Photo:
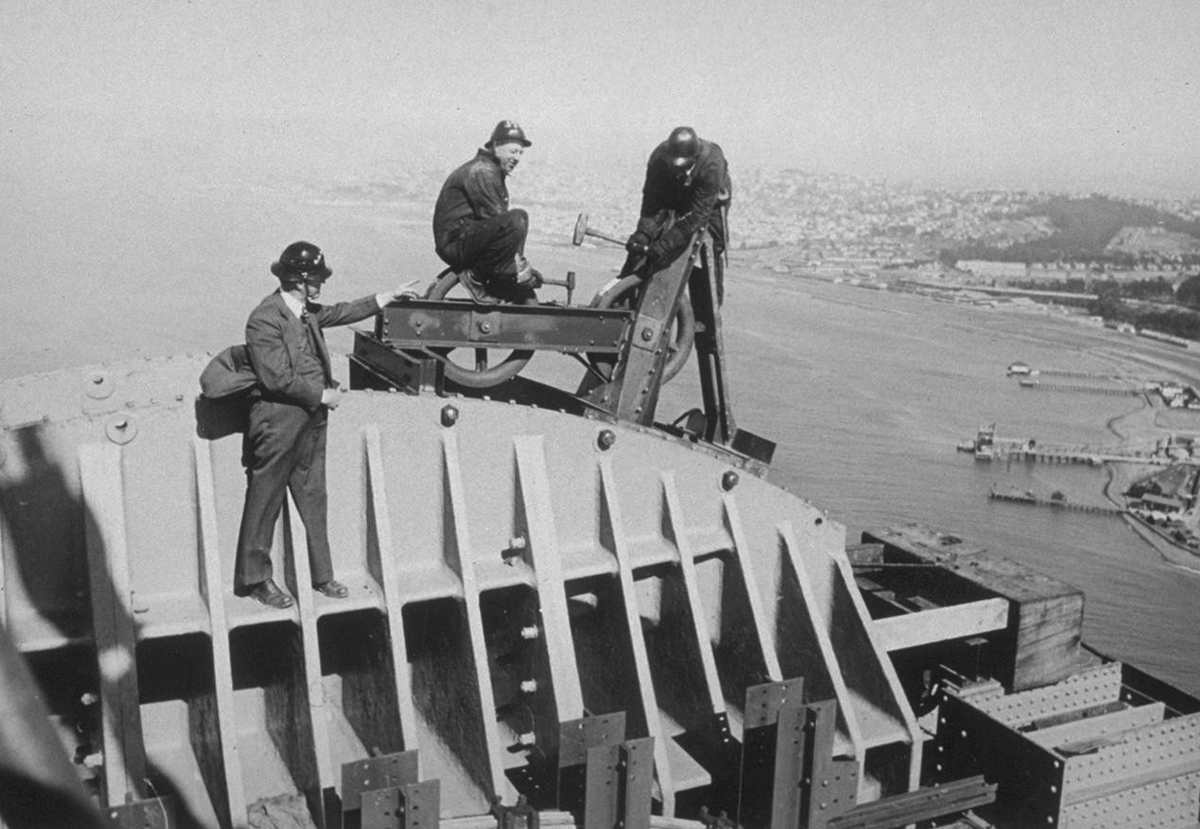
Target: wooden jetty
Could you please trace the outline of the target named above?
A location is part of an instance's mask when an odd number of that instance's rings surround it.
[[[1014,489],[1009,491],[1000,491],[993,487],[989,494],[989,499],[1018,503],[1098,514],[1123,515],[1128,511],[1122,508],[1074,503],[1061,498],[1048,498],[1039,496],[1029,491],[1022,491]]]
[[[1044,383],[1027,378],[1021,380],[1019,384],[1021,388],[1042,391],[1053,391],[1112,396],[1139,396],[1146,393],[1141,389],[1116,388],[1060,383]]]

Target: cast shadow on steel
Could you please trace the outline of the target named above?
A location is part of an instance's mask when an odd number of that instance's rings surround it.
[[[13,430],[7,469],[21,468],[21,474],[0,479],[0,518],[7,531],[3,566],[15,569],[26,603],[22,606],[14,584],[5,585],[5,625],[0,631],[0,819],[8,826],[87,827],[109,825],[97,807],[104,775],[101,765],[93,778],[82,780],[78,769],[86,758],[104,758],[103,722],[107,718],[118,731],[129,729],[128,712],[118,711],[123,690],[136,687],[137,653],[100,663],[96,613],[109,615],[104,625],[130,631],[137,642],[138,620],[127,610],[133,597],[120,597],[106,566],[90,566],[107,560],[102,533],[66,460],[55,455],[51,439],[40,422]],[[144,764],[145,776],[132,787],[144,797],[170,795],[177,789],[168,776],[152,764]],[[182,827],[199,825],[176,797],[174,818]],[[79,659],[79,651],[95,648],[95,657]],[[72,745],[76,756],[67,756]]]

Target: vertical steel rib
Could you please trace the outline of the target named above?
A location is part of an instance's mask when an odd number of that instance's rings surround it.
[[[600,462],[602,497],[608,520],[624,608],[637,675],[636,680],[649,736],[654,739],[654,756],[663,802],[663,815],[674,815],[675,784],[670,767],[666,741],[662,732],[657,697],[654,688],[634,583],[633,569],[623,522],[611,458],[605,456]]]
[[[560,723],[576,719],[584,715],[582,692],[572,637],[559,549],[552,508],[552,499],[541,436],[516,436],[514,440],[519,478],[519,490],[526,518],[530,559],[536,578],[548,661],[554,684],[554,697]]]
[[[753,555],[744,530],[735,497],[732,493],[726,493],[722,499],[726,518],[734,543],[734,551],[740,571],[760,648],[769,680],[773,682],[782,681],[782,671],[774,644],[774,639],[769,634],[753,562]]]
[[[85,444],[79,448],[80,472],[95,642],[99,664],[101,686],[104,774],[108,806],[122,805],[130,795],[135,799],[144,799],[146,767],[143,735],[140,715],[136,658],[136,637],[133,619],[128,564],[128,548],[120,447],[110,444]]]
[[[811,625],[837,700],[839,713],[845,723],[848,735],[860,766],[860,779],[864,779],[861,772],[864,759],[862,749],[864,742],[851,695],[847,686],[836,656],[826,621],[817,611],[818,605],[812,589],[812,578],[805,563],[791,521],[784,521],[778,525],[778,531],[789,560],[795,571],[803,601],[803,609]],[[780,647],[786,646],[781,642]]]
[[[503,755],[504,747],[501,743],[495,715],[495,699],[489,671],[489,664],[480,601],[480,589],[474,566],[475,555],[470,539],[467,506],[456,434],[452,431],[445,431],[442,440],[446,488],[449,493],[453,538],[446,541],[456,546],[475,677],[482,709],[480,713],[487,750],[492,789],[506,799],[515,798],[516,792],[504,772]]]
[[[213,667],[218,726],[221,742],[222,763],[231,822],[240,826],[248,820],[238,745],[229,638],[225,612],[224,592],[211,453],[209,440],[194,436],[193,443],[199,528],[199,554],[210,621]]]
[[[682,508],[672,471],[662,473],[661,479],[666,507],[666,516],[679,557],[680,569],[688,600],[690,613],[712,710],[717,715],[727,713],[704,608],[701,600],[692,547],[684,521]]]
[[[297,509],[289,491],[287,499],[287,513],[292,547],[290,559],[295,573],[294,588],[298,606],[304,658],[304,673],[307,686],[307,697],[316,763],[316,770],[319,790],[316,794],[318,798],[327,787],[340,784],[340,780],[335,781],[332,765],[329,732],[329,715],[322,676],[316,609],[309,562],[307,537]]]
[[[377,425],[373,424],[364,427],[368,480],[372,501],[375,534],[379,546],[381,587],[383,591],[392,653],[393,677],[396,687],[402,733],[402,743],[406,750],[417,749],[416,715],[412,694],[412,680],[407,658],[407,645],[404,631],[397,562],[398,552],[392,534],[390,512],[380,433]]]

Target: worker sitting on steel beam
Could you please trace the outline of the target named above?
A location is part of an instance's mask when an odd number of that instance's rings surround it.
[[[441,259],[458,273],[459,280],[476,302],[494,304],[502,300],[522,304],[534,299],[534,289],[540,285],[540,275],[525,258],[524,249],[528,228],[528,214],[523,209],[510,209],[506,180],[531,144],[521,127],[513,121],[505,120],[496,125],[487,143],[477,151],[476,156],[452,172],[442,186],[434,210],[433,229],[436,252]]]
[[[696,231],[707,227],[713,244],[716,263],[718,302],[723,299],[723,269],[720,264],[727,243],[726,208],[730,201],[732,186],[724,153],[717,144],[700,138],[691,127],[682,126],[674,129],[667,138],[652,151],[648,161],[638,227],[625,244],[629,254],[623,273],[639,272],[648,276],[666,267],[683,254]]]

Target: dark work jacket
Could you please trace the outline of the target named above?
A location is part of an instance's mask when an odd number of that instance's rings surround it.
[[[662,221],[661,212],[668,210],[674,211],[676,233],[683,239],[690,237],[695,231],[706,226],[722,191],[729,197],[732,187],[726,161],[721,148],[713,142],[699,139],[700,152],[691,174],[685,182],[672,179],[666,140],[657,146],[651,154],[648,162],[638,228],[653,236]]]
[[[433,231],[436,248],[439,252],[446,249],[461,231],[463,224],[470,219],[487,219],[506,213],[509,208],[509,196],[505,181],[506,176],[497,158],[485,148],[480,148],[475,157],[452,172],[443,185],[436,202],[433,219]]]
[[[286,305],[280,293],[276,291],[265,298],[251,313],[246,325],[246,344],[248,356],[258,382],[256,391],[263,399],[291,404],[313,412],[320,407],[324,389],[334,385],[328,352],[320,329],[353,323],[372,316],[379,311],[375,295],[325,306],[308,302],[309,326],[314,329],[311,338],[304,324]]]

